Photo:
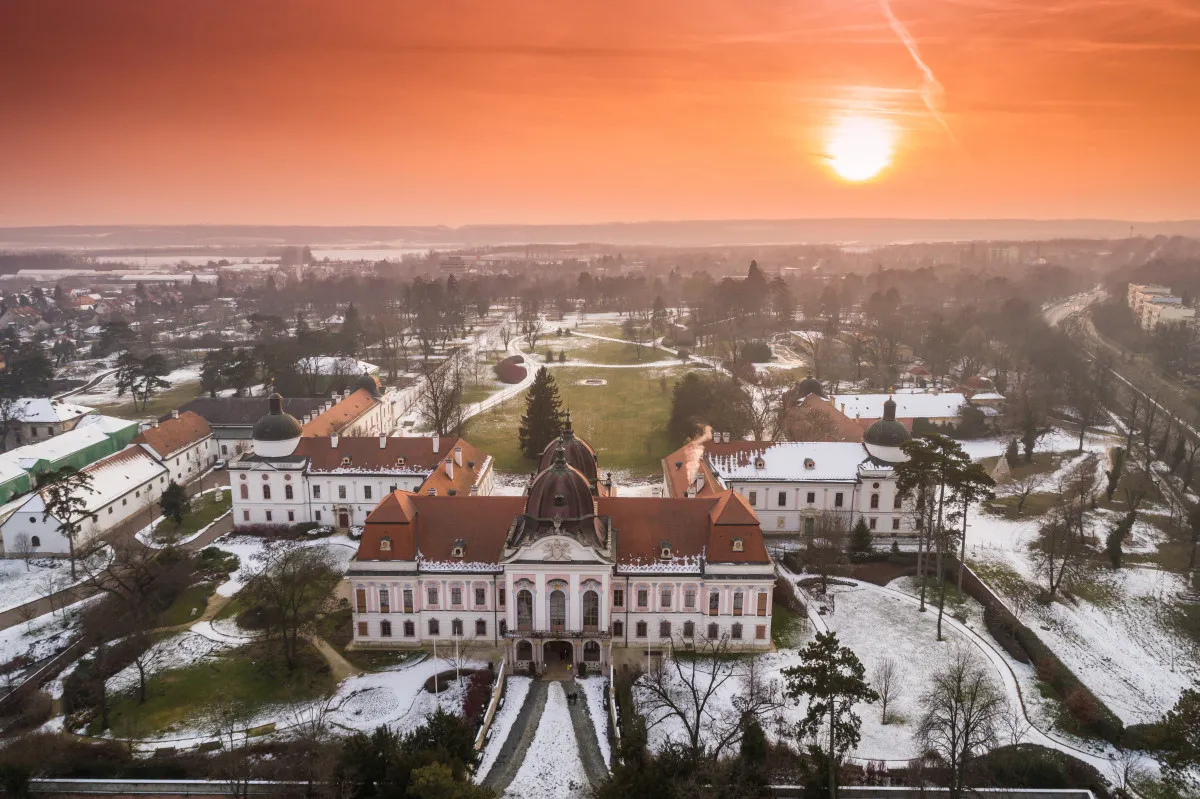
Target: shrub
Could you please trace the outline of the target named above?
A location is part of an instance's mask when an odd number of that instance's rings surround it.
[[[1097,798],[1106,799],[1110,796],[1106,782],[1097,770],[1085,763],[1062,752],[1034,745],[1023,744],[1016,746],[1006,746],[991,751],[979,759],[974,766],[976,782],[1000,788],[1053,790],[1070,788],[1091,790]]]
[[[258,524],[235,525],[233,529],[234,534],[255,537],[273,539],[285,539],[291,537],[290,533],[291,527],[281,524],[274,524],[256,523]]]
[[[1094,726],[1101,716],[1096,701],[1090,694],[1076,688],[1068,694],[1064,703],[1068,711],[1076,721],[1086,726]]]
[[[587,675],[588,668],[585,662],[581,661],[576,665],[576,674],[578,678],[585,678]]]
[[[1013,626],[1004,619],[1000,613],[989,606],[984,611],[984,619],[985,627],[992,636],[1005,650],[1009,655],[1019,662],[1028,664],[1030,660],[1028,653],[1022,648],[1016,638]]]
[[[1126,748],[1147,751],[1156,751],[1162,749],[1169,741],[1169,732],[1158,722],[1153,723],[1129,725],[1125,729],[1123,744]]]
[[[492,687],[491,674],[486,670],[478,670],[471,673],[468,682],[463,706],[465,719],[477,727],[482,723],[491,697]]]
[[[763,363],[771,361],[773,356],[770,346],[767,342],[759,341],[754,341],[746,344],[743,349],[742,356],[743,361],[754,363]]]

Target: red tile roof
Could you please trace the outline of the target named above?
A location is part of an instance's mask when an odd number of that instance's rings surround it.
[[[302,435],[306,437],[335,435],[372,408],[379,401],[365,389],[358,389],[304,425]]]
[[[840,411],[828,400],[814,394],[809,394],[788,410],[785,420],[785,428],[789,441],[861,442],[863,429],[852,419]]]
[[[421,495],[398,491],[387,496],[367,518],[357,556],[357,560],[414,560],[418,550],[426,561],[445,562],[453,561],[494,563],[499,561],[512,522],[523,510],[525,498],[518,496],[478,496],[466,498]],[[455,542],[459,539],[465,543],[464,555],[460,560],[450,556]],[[390,539],[390,549],[383,549],[384,538]]]
[[[148,428],[137,435],[131,442],[149,446],[160,458],[164,459],[183,449],[196,443],[211,435],[212,431],[208,422],[196,413],[186,410],[176,418],[169,418],[156,426]]]

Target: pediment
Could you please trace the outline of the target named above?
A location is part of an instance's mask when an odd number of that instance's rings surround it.
[[[547,562],[593,562],[606,560],[601,554],[592,548],[584,545],[572,537],[564,535],[550,535],[538,539],[525,546],[520,547],[509,560]]]

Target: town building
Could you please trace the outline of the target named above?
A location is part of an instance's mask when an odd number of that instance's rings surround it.
[[[283,398],[274,393],[268,400],[268,415],[261,417],[252,432],[252,449],[229,464],[234,525],[284,525],[311,523],[343,529],[360,526],[384,496],[399,489],[437,496],[491,495],[493,487],[492,458],[460,438],[326,435],[308,435],[307,426],[283,410]]]
[[[764,532],[784,534],[814,533],[819,516],[837,514],[847,530],[862,517],[876,536],[909,537],[915,535],[912,509],[897,489],[894,465],[908,459],[901,447],[912,435],[896,418],[897,401],[885,397],[882,416],[866,428],[859,442],[839,440],[801,441],[731,441],[728,433],[719,432],[690,443],[663,459],[663,486],[665,495],[674,498],[708,498],[731,490],[742,497],[762,522]]]
[[[196,413],[175,411],[170,419],[154,424],[140,433],[133,439],[133,443],[139,445],[168,469],[170,479],[182,485],[190,482],[212,466],[217,459],[217,447],[210,425]]]
[[[180,414],[193,412],[206,420],[210,425],[219,457],[225,460],[251,450],[253,428],[263,415],[264,399],[260,397],[199,397],[179,407]],[[332,406],[333,400],[329,397],[283,398],[283,412],[299,419],[311,418]],[[172,418],[173,413],[160,417],[160,423]]]
[[[1129,283],[1127,291],[1127,302],[1136,321],[1143,330],[1152,331],[1161,324],[1196,324],[1196,312],[1194,308],[1185,306],[1181,297],[1174,295],[1168,287],[1152,284],[1137,284]]]
[[[4,448],[8,449],[49,439],[74,429],[82,417],[95,413],[95,409],[73,403],[47,398],[22,398],[14,401],[6,411],[9,421]]]
[[[96,414],[88,414],[78,418],[73,429],[45,440],[17,447],[0,455],[0,463],[6,464],[0,471],[15,478],[15,470],[20,469],[27,474],[28,480],[24,490],[30,490],[40,476],[68,466],[77,469],[81,469],[125,448],[138,433],[138,424],[132,421]],[[4,485],[16,486],[15,482],[5,481]]]
[[[733,650],[769,650],[774,566],[765,546],[758,519],[742,494],[727,490],[700,498],[622,497],[583,471],[595,468],[594,451],[582,441],[568,450],[562,436],[542,454],[550,463],[535,476],[524,496],[458,497],[396,491],[388,494],[366,520],[359,548],[347,571],[353,614],[353,647],[500,646],[517,669],[564,670],[568,663],[603,669],[620,649],[641,660],[706,639],[726,642]]]
[[[169,482],[166,468],[141,447],[132,446],[90,465],[82,470],[92,478],[91,491],[83,493],[87,516],[82,519],[80,533],[74,542],[75,552],[82,552],[90,548],[98,537],[157,502]],[[5,556],[11,557],[20,553],[22,536],[39,555],[69,555],[71,544],[59,530],[60,520],[51,514],[46,514],[45,496],[44,491],[31,494],[0,526]]]

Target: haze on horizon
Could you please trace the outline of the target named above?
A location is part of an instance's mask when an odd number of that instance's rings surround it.
[[[186,4],[117,0],[101,4],[43,0],[0,9],[0,226],[80,224],[539,224],[678,219],[849,217],[928,218],[1096,218],[1154,220],[1200,218],[1200,156],[1194,143],[1200,122],[1200,8],[1194,0],[893,0],[591,2],[281,2]]]

